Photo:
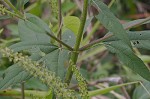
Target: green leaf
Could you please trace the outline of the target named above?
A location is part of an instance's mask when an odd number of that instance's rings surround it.
[[[42,20],[35,16],[30,14],[26,14],[27,20],[23,21],[25,20],[19,20],[18,26],[20,38],[21,38],[21,41],[30,41],[45,42],[50,42],[50,36],[49,38],[46,34],[46,32],[50,32],[50,30],[47,24],[42,21]]]
[[[149,99],[150,98],[150,83],[146,81],[143,82],[144,87],[147,89],[147,91],[143,88],[143,86],[138,86],[134,91],[132,99]],[[148,92],[147,92],[148,91]],[[148,93],[149,92],[149,93]]]
[[[65,50],[58,49],[56,50],[55,50],[52,52],[46,55],[40,60],[38,61],[43,61],[47,68],[50,70],[55,72],[57,76],[58,76],[63,79],[65,75],[67,64],[68,66],[69,55],[69,51]]]
[[[62,37],[62,41],[69,45],[69,46],[73,47],[76,41],[76,38],[74,34],[71,30],[66,30],[65,32],[64,30]]]
[[[33,4],[35,5],[29,12],[37,16],[41,16],[43,9],[44,5],[43,5],[41,0],[38,1]]]
[[[135,47],[145,49],[150,50],[150,31],[148,30],[144,31],[127,31],[128,36],[130,40],[132,43],[133,47]],[[118,39],[114,36],[110,38],[104,41],[107,42],[111,43],[111,41],[115,41],[116,43],[121,40],[119,39]]]
[[[111,32],[118,38],[122,40],[126,45],[127,46],[131,47],[131,45],[125,30],[124,29],[122,25],[118,20],[108,8],[104,3],[99,0],[92,0],[94,4],[98,7],[99,12],[100,12],[96,17],[105,27],[106,28]]]
[[[17,3],[17,8],[19,9],[24,7],[24,5],[30,0],[18,0]]]
[[[31,75],[23,69],[20,65],[16,64],[15,64],[11,66],[4,71],[3,75],[3,79],[0,79],[0,89],[5,89],[11,86],[21,82],[24,81],[25,81],[31,78]],[[37,54],[33,55],[30,57],[30,58],[35,61],[40,59],[41,57]]]
[[[11,48],[15,51],[19,51],[33,49],[31,48],[37,49],[33,47],[37,47],[41,49],[40,50],[38,53],[35,51],[37,50],[32,50],[36,52],[32,52],[32,53],[36,53],[39,54],[41,57],[42,58],[38,60],[38,61],[43,63],[48,69],[55,72],[56,74],[57,75],[61,77],[64,77],[65,73],[65,67],[68,67],[66,66],[69,56],[68,57],[69,53],[67,50],[62,50],[57,48],[59,47],[54,46],[50,46],[50,44],[45,45],[47,44],[31,43],[21,42],[19,43],[14,45],[9,48]],[[40,51],[43,52],[44,54],[43,56],[39,53]]]
[[[32,41],[34,42],[30,42],[24,41],[26,42],[20,42],[15,44],[9,47],[12,49],[16,52],[18,52],[24,50],[34,49],[39,48],[42,52],[47,53],[48,53],[54,50],[58,49],[58,47],[49,43],[38,42]]]
[[[43,83],[38,79],[36,78],[33,78],[29,79],[27,82],[26,80],[25,87],[25,88],[30,89],[38,90],[47,91],[49,88]],[[40,86],[40,87],[39,88],[39,86]]]
[[[18,26],[15,24],[11,24],[7,25],[7,28],[11,31],[11,35],[18,36],[19,32],[18,34]]]
[[[97,7],[98,7],[100,12],[96,17],[110,32],[114,33],[114,37],[118,39],[120,39],[120,41],[114,42],[116,41],[108,42],[110,43],[106,42],[105,43],[105,44],[110,51],[117,54],[117,55],[122,62],[131,69],[147,80],[149,80],[150,82],[150,72],[149,70],[145,65],[141,59],[136,56],[133,52],[128,36],[126,32],[123,28],[122,24],[120,24],[118,20],[110,11],[106,5],[102,2],[98,0],[92,0]]]
[[[35,16],[31,15],[32,14],[27,14],[28,20],[25,21],[20,19],[18,27],[20,36],[21,38],[21,42],[18,43],[11,46],[9,47],[16,52],[18,52],[26,50],[30,52],[31,53],[31,57],[30,57],[32,60],[42,62],[49,70],[53,71],[59,76],[63,79],[63,78],[65,75],[66,67],[67,69],[70,53],[69,51],[64,49],[60,49],[56,46],[52,44],[49,43],[50,39],[45,33],[46,32],[50,32],[50,30],[48,26],[41,20]],[[19,69],[17,74],[16,70],[10,72],[6,75],[11,75],[10,77],[9,77],[5,80],[0,82],[2,85],[3,86],[5,82],[8,82],[7,86],[3,88],[5,88],[10,86],[12,82],[11,82],[14,78],[15,80],[15,82],[13,84],[20,82],[19,78],[23,71],[24,74],[24,71],[25,70],[17,68]],[[73,46],[75,42],[75,38],[74,34],[70,31],[65,31],[65,33],[63,33],[62,40],[66,43],[72,46]],[[26,80],[28,76],[24,75],[24,79],[23,77],[22,80]],[[11,66],[12,68],[15,66]],[[13,74],[14,72],[14,76],[12,74]],[[42,56],[41,54],[42,52]],[[16,65],[15,63],[14,65]],[[10,84],[9,82],[10,80]]]
[[[131,83],[126,83],[118,85],[112,86],[107,88],[95,90],[94,91],[90,91],[89,94],[90,97],[103,94],[109,93],[109,92],[114,90],[123,86],[134,84],[139,83],[137,82],[129,82]]]
[[[80,25],[80,19],[78,17],[72,16],[67,16],[65,17],[64,18],[64,27],[65,27],[69,29],[73,32],[74,32],[76,36],[78,34],[78,30]]]
[[[41,59],[38,59],[38,61],[43,63],[48,69],[55,72],[56,74],[57,75],[61,77],[62,78],[63,78],[65,74],[66,68],[68,66],[68,62],[70,54],[70,52],[68,50],[60,49],[56,46],[49,43],[44,42],[40,42],[32,41],[34,42],[26,41],[22,41],[24,42],[20,42],[9,47],[12,49],[16,52],[24,50],[29,50],[34,49],[32,50],[33,52],[31,53],[39,54],[41,57]],[[73,33],[69,30],[65,31],[62,36],[62,40],[66,43],[72,46],[74,45],[75,41],[75,37]],[[43,53],[45,54],[43,55],[41,55],[40,52]],[[38,49],[41,51],[36,51]],[[37,57],[36,55],[35,57]]]
[[[4,78],[0,80],[0,87],[1,91],[3,89],[5,89],[11,86],[12,85],[16,85],[14,84],[19,83],[28,79],[32,76],[28,75],[30,74],[28,73],[25,71],[24,71],[22,67],[17,65],[18,64],[15,64],[11,66],[4,72],[3,77]]]
[[[12,17],[11,16],[3,15],[4,16],[0,16],[0,20],[8,19]]]
[[[150,81],[150,72],[149,70],[140,58],[137,57],[129,47],[123,45],[125,44],[120,40],[121,41],[114,41],[107,43],[109,42],[105,42],[106,46],[108,49],[109,50],[113,53],[116,53],[119,59],[127,66],[135,72],[137,73],[145,79],[149,81]]]
[[[76,4],[70,1],[65,1],[62,5],[62,9],[63,13],[65,13],[70,12],[68,11],[72,9],[77,6],[76,5]]]

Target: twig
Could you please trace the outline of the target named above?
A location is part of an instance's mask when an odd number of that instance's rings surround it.
[[[69,50],[71,51],[75,50],[73,48],[62,41],[60,40],[52,34],[47,32],[46,33],[46,34],[58,42],[64,46]]]
[[[95,45],[96,44],[97,44],[113,36],[113,34],[109,34],[105,36],[104,37],[94,41],[80,48],[79,51],[83,51]],[[150,20],[150,17],[149,17],[144,20],[134,24],[132,24],[128,26],[124,27],[125,30],[126,28],[126,30],[136,26],[142,25],[141,24]]]
[[[6,0],[4,0],[6,4],[7,3],[18,15],[20,15],[22,17],[24,16],[12,5],[10,1]]]
[[[58,19],[59,23],[58,21],[59,29],[59,31],[57,37],[61,40],[62,31],[61,30],[62,20],[62,16],[61,12],[62,14],[61,7],[61,0],[58,0]]]
[[[95,46],[94,45],[103,41],[113,36],[113,34],[111,34],[104,36],[104,37],[94,41],[80,48],[79,51],[83,51],[91,47],[91,46]]]
[[[41,98],[44,97],[50,93],[43,91],[27,90],[24,90],[24,93],[26,97],[31,97],[32,94],[33,96]],[[21,96],[21,91],[16,90],[12,89],[10,90],[0,90],[0,96]]]

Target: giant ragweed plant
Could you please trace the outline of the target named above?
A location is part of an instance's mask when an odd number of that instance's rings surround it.
[[[13,44],[8,47],[1,47],[0,52],[2,55],[2,57],[6,57],[10,60],[12,65],[3,73],[3,79],[0,79],[0,89],[5,89],[13,85],[30,79],[32,76],[40,80],[49,87],[52,95],[46,95],[45,98],[50,99],[60,98],[61,99],[88,99],[93,96],[110,92],[110,91],[125,85],[136,83],[134,82],[115,86],[101,90],[93,88],[94,90],[88,92],[88,83],[78,68],[79,67],[77,63],[80,53],[92,48],[97,48],[97,46],[104,46],[111,52],[116,54],[123,63],[146,80],[150,81],[150,74],[149,70],[140,58],[138,58],[134,52],[133,47],[149,49],[149,31],[135,31],[135,32],[128,30],[131,28],[138,25],[145,24],[150,20],[150,17],[144,19],[132,21],[128,23],[122,25],[105,4],[99,0],[83,0],[83,8],[81,17],[81,21],[78,17],[71,17],[67,16],[68,20],[72,20],[72,22],[64,22],[63,23],[61,9],[61,0],[49,0],[51,10],[57,17],[60,22],[56,25],[55,29],[51,29],[48,25],[35,15],[30,14],[23,11],[19,11],[12,3],[7,0],[3,1],[12,9],[10,11],[0,3],[0,14],[19,18],[18,24],[18,28],[19,36],[20,40]],[[89,23],[89,19],[87,19],[87,11],[90,4],[95,6],[100,13],[94,17],[110,32],[108,34],[101,38],[88,44],[87,39],[88,36],[83,39],[83,36]],[[24,6],[29,0],[22,0],[22,2],[17,3]],[[22,87],[22,97],[28,93]],[[78,85],[76,89],[71,89],[74,84]],[[76,30],[74,29],[78,29],[75,34],[72,30]],[[57,33],[56,34],[54,30],[57,29]],[[75,24],[79,24],[79,26],[75,26]],[[7,91],[4,92],[7,94]],[[67,19],[63,20],[67,21]],[[74,81],[76,78],[76,82]],[[36,95],[36,93],[33,94]]]

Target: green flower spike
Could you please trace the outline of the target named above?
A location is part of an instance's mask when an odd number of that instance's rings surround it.
[[[4,49],[0,49],[0,54],[1,52],[3,57],[8,57],[10,61],[14,61],[12,62],[17,63],[21,66],[28,72],[32,75],[32,76],[37,77],[44,83],[48,86],[53,89],[57,97],[64,99],[77,99],[77,94],[76,96],[75,91],[68,89],[67,90],[68,86],[68,85],[64,83],[63,84],[60,78],[56,76],[54,72],[48,70],[42,66],[37,62],[33,61],[27,56],[23,56],[22,53],[19,53],[15,52],[14,54],[13,50],[9,49],[10,48],[6,48]]]
[[[57,16],[58,14],[58,0],[49,0],[50,7],[53,14]]]
[[[89,99],[87,87],[87,83],[85,79],[79,71],[77,67],[75,66],[77,65],[73,65],[72,67],[72,71],[73,71],[77,81],[78,81],[78,83],[81,95],[82,99]]]

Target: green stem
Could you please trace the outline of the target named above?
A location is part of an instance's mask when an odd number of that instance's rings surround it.
[[[144,20],[137,22],[136,22],[133,24],[129,25],[123,28],[127,29],[126,30],[131,28],[134,27],[141,25],[141,24],[146,22],[150,20],[150,17],[145,18]]]
[[[38,91],[30,90],[26,90],[24,91],[25,97],[31,97],[32,95],[36,97],[42,98],[48,95],[48,92]],[[21,96],[22,95],[21,91],[15,90],[2,90],[4,91],[0,91],[0,96]]]
[[[67,48],[68,50],[73,51],[74,49],[70,46],[65,43],[56,37],[52,34],[47,32],[46,34],[61,44]]]
[[[93,91],[89,91],[89,96],[92,97],[93,96],[105,94],[110,92],[111,91],[112,91],[123,86],[125,86],[133,84],[139,83],[139,81],[137,81],[133,82],[125,83],[121,84],[112,86],[102,89],[95,90]]]
[[[113,36],[113,34],[111,34],[104,36],[104,37],[94,41],[84,46],[79,49],[81,51],[87,50],[88,49],[96,44],[97,44]]]
[[[6,4],[7,3],[18,15],[23,16],[20,12],[21,11],[19,11],[12,5],[10,1],[6,0],[4,0]]]
[[[88,0],[84,0],[83,13],[82,14],[80,26],[78,32],[76,43],[74,48],[74,52],[73,50],[71,58],[72,63],[68,68],[68,69],[65,80],[66,83],[69,84],[71,80],[73,73],[72,69],[72,65],[73,64],[74,65],[76,65],[77,60],[79,52],[78,54],[78,52],[80,45],[83,33],[84,28],[87,15],[88,4]]]
[[[7,10],[4,11],[12,16],[14,16],[23,20],[25,20],[25,18],[15,13],[11,12]]]
[[[61,40],[62,31],[61,30],[62,19],[62,15],[61,12],[62,14],[61,7],[61,0],[58,0],[58,21],[59,27],[58,38]]]

